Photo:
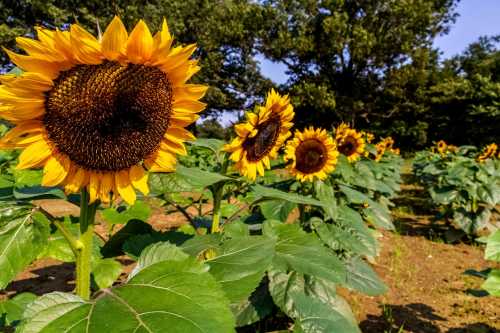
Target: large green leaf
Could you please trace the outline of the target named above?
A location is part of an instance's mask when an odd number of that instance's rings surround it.
[[[379,203],[373,200],[367,195],[348,186],[343,185],[339,185],[339,189],[345,194],[348,199],[350,203],[359,204],[368,204],[368,208],[364,209],[364,212],[367,219],[377,227],[389,230],[394,230],[394,225],[393,225],[389,209],[388,209]]]
[[[189,168],[182,166],[178,166],[176,170],[177,174],[185,178],[187,182],[197,187],[206,187],[219,182],[228,181],[234,181],[234,179],[227,177],[217,173],[202,170],[198,168]]]
[[[207,268],[202,264],[191,258],[178,261],[162,261],[144,268],[125,285],[104,291],[96,300],[86,302],[73,295],[58,293],[45,294],[29,306],[24,316],[24,322],[19,333],[41,333],[120,332],[181,333],[234,332],[235,321],[229,307],[229,303],[214,278],[206,272]]]
[[[272,261],[274,254],[275,241],[271,238],[263,236],[248,236],[244,237],[238,237],[233,239],[225,240],[220,246],[215,249],[216,256],[205,261],[210,267],[210,272],[221,285],[229,300],[233,303],[238,303],[248,298],[259,284]]]
[[[261,209],[262,214],[266,219],[270,220],[274,219],[275,220],[286,221],[289,215],[292,211],[297,205],[293,202],[281,200],[271,200],[260,203],[259,205]]]
[[[218,154],[224,144],[224,141],[218,139],[208,138],[200,138],[195,141],[189,143],[195,146],[207,148],[211,150],[215,153]]]
[[[142,251],[136,266],[129,276],[129,279],[133,278],[134,276],[145,268],[159,262],[168,260],[175,261],[184,260],[188,258],[188,254],[184,253],[182,249],[168,242],[158,242],[147,247]]]
[[[270,286],[270,292],[276,304],[289,316],[295,319],[295,324],[301,327],[299,331],[307,333],[341,332],[344,333],[359,333],[360,331],[356,321],[348,304],[340,296],[336,295],[335,286],[329,282],[320,280],[306,276],[299,275],[295,272],[287,273],[276,271],[269,272]]]
[[[5,223],[0,226],[0,289],[5,288],[11,280],[36,258],[38,254],[46,244],[48,235],[48,226],[45,219],[42,214],[38,212],[34,213],[31,211],[25,211],[24,215],[18,216],[14,219]]]
[[[273,267],[285,271],[293,270],[300,273],[318,277],[337,283],[344,283],[346,278],[346,272],[344,263],[336,257],[335,253],[324,246],[320,239],[315,234],[307,233],[301,229],[299,225],[278,223],[267,221],[264,225],[264,234],[272,237],[276,237],[277,242],[275,250],[276,252],[273,262]]]
[[[487,243],[485,251],[485,259],[500,262],[500,230],[497,230],[488,237]]]
[[[373,296],[379,295],[385,293],[387,289],[386,285],[382,282],[378,276],[368,264],[358,257],[352,257],[347,263],[347,286],[368,295]]]
[[[304,196],[294,193],[289,193],[272,188],[267,187],[260,185],[256,184],[252,186],[252,191],[254,195],[256,200],[261,198],[272,199],[278,199],[300,204],[303,204],[317,206],[323,206],[324,204],[318,200],[308,197]]]
[[[232,304],[231,308],[236,318],[236,323],[237,327],[245,326],[261,320],[272,313],[274,307],[274,303],[269,293],[267,283],[261,283],[257,289],[252,293],[250,297],[236,304]]]

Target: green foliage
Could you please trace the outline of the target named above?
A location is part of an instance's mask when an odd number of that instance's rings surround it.
[[[461,147],[457,153],[449,153],[445,155],[424,151],[417,154],[413,163],[414,173],[427,190],[435,204],[444,208],[441,215],[467,234],[476,235],[486,230],[495,231],[499,226],[492,222],[490,217],[500,200],[500,161],[494,158],[487,160],[483,163],[478,162],[472,157],[468,156],[471,150],[466,147]]]
[[[485,253],[485,259],[500,262],[500,230],[495,231],[497,232],[491,234],[488,239],[486,248]],[[500,297],[500,269],[492,269],[488,274],[486,281],[483,283],[482,288],[486,290],[489,294],[495,296]]]

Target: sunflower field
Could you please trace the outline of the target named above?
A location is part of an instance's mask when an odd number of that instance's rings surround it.
[[[4,49],[16,68],[0,77],[0,288],[7,296],[0,299],[0,329],[10,332],[32,333],[87,332],[166,332],[193,333],[258,332],[351,333],[362,332],[354,308],[343,291],[374,298],[388,293],[389,287],[377,271],[384,235],[398,232],[394,219],[404,178],[401,171],[409,159],[414,176],[430,198],[437,218],[476,240],[487,242],[485,257],[493,263],[500,260],[499,239],[500,169],[499,152],[495,143],[480,150],[472,146],[455,147],[440,141],[434,149],[418,151],[414,158],[403,159],[393,137],[381,137],[343,122],[330,129],[311,126],[294,127],[296,116],[292,96],[272,89],[233,128],[231,140],[196,137],[191,131],[207,106],[203,100],[209,86],[194,82],[201,65],[194,55],[197,45],[176,43],[165,19],[158,32],[153,33],[142,19],[129,31],[117,15],[97,38],[77,23],[64,30],[37,27],[36,37],[17,37],[17,44],[22,53]],[[12,292],[21,275],[47,259],[69,269],[68,286],[46,292]],[[481,287],[491,295],[500,295],[500,270],[494,268],[483,274],[487,279]]]

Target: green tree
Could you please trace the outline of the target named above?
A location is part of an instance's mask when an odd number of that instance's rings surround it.
[[[281,61],[287,65],[290,79],[286,87],[293,97],[300,125],[314,123],[323,125],[346,121],[360,127],[371,126],[375,123],[383,124],[397,112],[407,112],[407,108],[416,108],[412,113],[420,112],[421,84],[427,84],[428,67],[432,67],[434,59],[432,44],[434,37],[446,33],[456,16],[454,10],[457,0],[373,0],[369,1],[349,0],[267,0],[263,1],[267,19],[259,50],[272,60]],[[403,105],[409,101],[410,105]]]
[[[461,54],[445,61],[440,72],[440,77],[434,85],[430,87],[428,95],[429,107],[432,112],[427,115],[429,125],[429,134],[433,141],[441,139],[457,144],[471,144],[482,145],[494,142],[499,142],[500,136],[499,126],[500,120],[500,51],[497,46],[500,41],[500,35],[490,37],[481,37],[478,41],[473,43]]]
[[[247,102],[257,96],[262,96],[271,85],[270,81],[262,78],[253,56],[257,33],[263,19],[260,7],[252,1],[240,0],[211,1],[207,0],[152,0],[148,1],[126,0],[102,1],[88,0],[0,0],[0,45],[11,49],[15,47],[15,37],[22,35],[34,35],[33,26],[39,25],[49,27],[67,28],[68,23],[78,22],[92,32],[96,33],[97,23],[104,28],[114,15],[119,15],[130,29],[140,19],[145,19],[152,31],[158,29],[163,17],[167,18],[171,30],[178,42],[185,43],[197,42],[199,49],[196,55],[201,59],[202,71],[195,79],[211,86],[206,98],[209,106],[206,114],[242,109]],[[0,56],[0,63],[5,65],[9,62],[4,52]]]

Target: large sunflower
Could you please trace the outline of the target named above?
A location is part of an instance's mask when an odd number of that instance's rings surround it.
[[[357,132],[356,130],[351,128],[343,123],[338,126],[335,132],[335,137],[338,151],[342,154],[346,156],[349,162],[353,162],[360,158],[363,154],[365,149],[365,141],[361,132]]]
[[[448,148],[448,144],[443,140],[439,140],[441,141],[438,141],[436,145],[437,145],[437,151],[440,155],[444,156],[446,153]]]
[[[255,181],[257,173],[263,177],[265,168],[270,169],[270,159],[276,158],[278,151],[281,147],[286,139],[291,135],[290,129],[293,125],[292,121],[294,116],[293,106],[290,103],[288,95],[282,96],[272,89],[267,96],[265,106],[259,106],[256,113],[252,112],[246,112],[247,121],[234,126],[237,136],[232,142],[224,147],[224,150],[231,153],[230,157],[241,174]]]
[[[286,146],[285,161],[293,161],[289,166],[290,173],[296,177],[299,181],[313,181],[315,177],[321,180],[326,178],[328,174],[334,170],[337,162],[338,153],[335,142],[327,133],[325,129],[315,129],[311,127],[302,132],[296,131],[293,139],[288,142]]]
[[[160,31],[153,37],[145,23],[141,19],[129,35],[120,19],[115,17],[99,40],[75,23],[68,31],[52,30],[37,28],[38,40],[21,37],[16,42],[28,55],[22,55],[6,50],[11,60],[24,71],[21,76],[6,75],[0,78],[0,116],[16,126],[0,140],[1,148],[24,148],[19,158],[18,169],[43,167],[43,186],[64,185],[67,192],[72,193],[84,188],[88,189],[91,203],[98,199],[108,203],[112,195],[121,196],[127,203],[134,203],[136,196],[135,189],[148,194],[147,171],[169,172],[175,170],[176,154],[186,154],[183,141],[194,139],[193,135],[184,128],[200,117],[196,114],[205,108],[205,104],[198,101],[205,93],[207,86],[185,84],[200,69],[196,60],[189,60],[197,45],[171,47],[173,40],[165,20]]]

